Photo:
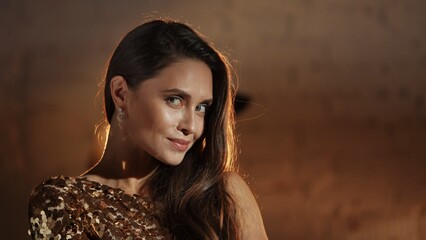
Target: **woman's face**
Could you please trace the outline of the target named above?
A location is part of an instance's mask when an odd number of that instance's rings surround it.
[[[155,77],[145,80],[136,88],[130,91],[130,97],[125,110],[127,115],[125,120],[128,139],[137,149],[146,153],[168,165],[178,165],[183,159],[186,153],[192,146],[197,139],[202,135],[204,126],[204,118],[207,110],[213,99],[212,80],[212,73],[208,66],[203,62],[185,58],[168,66],[158,73]]]

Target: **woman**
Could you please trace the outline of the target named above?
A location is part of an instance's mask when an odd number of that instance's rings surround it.
[[[30,233],[33,239],[267,239],[259,209],[255,200],[247,185],[235,171],[234,123],[232,101],[234,94],[231,81],[230,67],[225,58],[190,28],[184,24],[172,21],[155,20],[137,27],[125,36],[116,49],[110,61],[105,82],[104,100],[106,116],[111,128],[102,159],[91,169],[80,177],[53,177],[34,189],[29,203]]]

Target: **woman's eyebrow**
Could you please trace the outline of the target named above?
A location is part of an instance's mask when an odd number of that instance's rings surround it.
[[[186,92],[182,90],[177,88],[172,88],[174,89],[168,89],[163,91],[163,93],[171,93],[176,94],[187,97],[191,97],[189,96],[191,95]]]
[[[163,93],[168,94],[176,94],[187,98],[191,98],[191,95],[185,91],[181,89],[175,88],[171,89],[169,89],[162,91]],[[200,103],[203,104],[211,105],[213,101],[213,98],[209,98],[205,100]]]

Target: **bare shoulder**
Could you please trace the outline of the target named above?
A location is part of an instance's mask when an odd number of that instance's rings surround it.
[[[268,239],[266,233],[263,222],[260,210],[253,194],[246,182],[238,173],[234,172],[229,172],[226,176],[226,187],[228,192],[234,201],[236,206],[237,211],[237,215],[242,232],[243,240],[257,239],[256,240]]]
[[[253,194],[245,180],[237,173],[235,172],[228,172],[226,175],[226,188],[228,192],[233,198],[234,201],[237,201],[238,204],[249,205],[249,204],[253,205],[257,207],[257,203]]]

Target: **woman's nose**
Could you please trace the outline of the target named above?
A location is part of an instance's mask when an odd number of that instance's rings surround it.
[[[184,135],[187,135],[194,134],[196,130],[196,125],[195,112],[190,110],[186,110],[183,114],[178,126],[178,130],[182,132],[183,132]]]

